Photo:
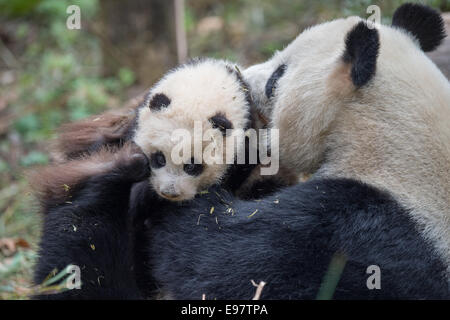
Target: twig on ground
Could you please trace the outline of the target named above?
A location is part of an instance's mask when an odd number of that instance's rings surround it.
[[[256,284],[254,280],[251,280],[252,285],[256,287],[257,288],[254,296],[252,300],[259,300],[264,286],[266,285],[266,282],[262,281],[261,280],[259,284]]]

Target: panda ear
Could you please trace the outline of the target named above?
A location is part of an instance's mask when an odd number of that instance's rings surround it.
[[[217,114],[212,117],[208,119],[211,123],[213,128],[217,128],[221,131],[223,136],[227,135],[226,134],[226,130],[228,129],[232,129],[233,127],[232,123],[226,118],[226,116],[220,113]]]
[[[395,12],[393,17],[392,26],[404,29],[414,36],[419,41],[421,49],[425,52],[432,51],[438,47],[446,36],[444,22],[440,14],[435,10],[425,5],[412,3],[408,3],[399,7]]]
[[[373,77],[376,71],[376,66],[380,43],[379,42],[379,36],[378,31],[374,28],[369,28],[365,22],[361,21],[347,34],[345,42],[345,50],[343,58],[344,62],[351,65],[351,78],[354,85],[359,88],[367,84]]]
[[[278,80],[283,76],[286,70],[286,64],[282,64],[274,71],[268,80],[265,86],[265,93],[267,98],[269,99],[274,96],[275,90],[276,89]]]
[[[165,94],[159,93],[161,94],[158,94],[154,95],[149,103],[149,106],[150,110],[154,111],[158,111],[167,107],[170,105],[171,101]]]

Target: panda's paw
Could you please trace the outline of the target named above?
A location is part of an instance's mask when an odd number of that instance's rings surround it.
[[[116,166],[114,170],[116,174],[120,176],[123,180],[131,182],[138,182],[144,180],[150,176],[150,170],[149,161],[147,157],[135,143],[129,143],[119,150],[114,166]]]

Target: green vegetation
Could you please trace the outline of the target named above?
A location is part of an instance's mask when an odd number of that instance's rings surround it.
[[[0,12],[7,14],[0,18],[0,24],[7,28],[6,41],[1,38],[0,51],[9,53],[9,59],[4,59],[5,69],[0,90],[0,141],[0,238],[22,238],[31,244],[31,249],[21,248],[11,257],[0,253],[0,298],[19,298],[28,291],[22,289],[27,287],[36,254],[34,250],[39,236],[39,218],[37,214],[37,205],[31,196],[23,174],[25,169],[47,164],[49,160],[47,147],[57,128],[64,122],[77,120],[102,111],[108,107],[116,107],[121,103],[124,90],[134,84],[134,72],[123,67],[114,77],[102,77],[101,72],[101,52],[98,39],[90,33],[67,30],[65,22],[67,17],[66,9],[69,4],[78,4],[82,9],[83,19],[94,19],[98,9],[98,2],[89,0],[77,1],[47,0],[43,1],[6,1],[0,0]]]

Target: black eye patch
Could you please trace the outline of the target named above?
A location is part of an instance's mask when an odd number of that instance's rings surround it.
[[[153,97],[149,104],[149,108],[154,111],[158,111],[167,107],[170,105],[171,101],[167,96],[161,93],[153,96]]]
[[[194,158],[191,158],[191,163],[187,164],[184,164],[184,168],[183,168],[186,173],[192,176],[196,176],[200,175],[203,171],[204,167],[203,164],[195,164],[194,162]]]
[[[220,113],[217,114],[212,117],[208,119],[211,123],[213,128],[216,128],[220,130],[224,137],[226,134],[226,130],[228,129],[232,129],[233,127],[232,123],[226,118],[226,116]]]
[[[151,153],[150,160],[150,166],[155,169],[158,169],[164,167],[166,164],[166,160],[164,154],[160,151],[159,151],[152,154]]]
[[[284,75],[286,68],[286,64],[282,64],[275,70],[268,80],[265,87],[265,92],[266,96],[270,99],[274,94],[277,84],[278,80]]]

